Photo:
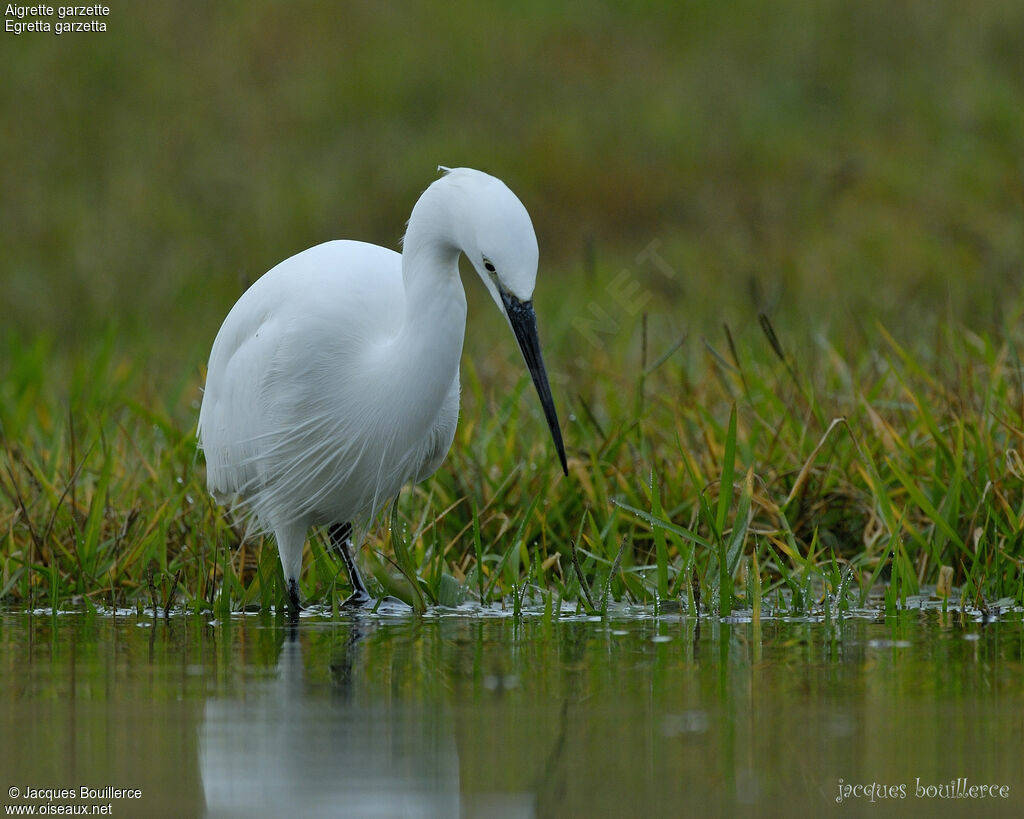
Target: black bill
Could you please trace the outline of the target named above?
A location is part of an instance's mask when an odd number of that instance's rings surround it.
[[[511,326],[527,365],[538,395],[553,438],[564,474],[568,475],[566,456],[560,428],[540,348],[535,311],[531,301],[521,301],[511,294],[502,289],[501,295]]]

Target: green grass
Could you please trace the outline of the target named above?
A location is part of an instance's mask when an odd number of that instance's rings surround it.
[[[880,326],[859,362],[843,359],[824,337],[801,355],[780,356],[759,329],[734,340],[735,355],[715,351],[711,339],[685,344],[655,368],[636,360],[636,346],[626,337],[604,371],[594,371],[590,398],[561,393],[571,476],[562,478],[526,378],[505,394],[480,388],[470,354],[464,415],[450,457],[438,475],[402,496],[387,525],[376,528],[363,552],[386,589],[420,605],[469,599],[540,605],[545,593],[599,611],[612,599],[653,606],[675,598],[689,607],[695,575],[703,607],[724,614],[771,599],[791,610],[812,611],[846,584],[845,605],[862,603],[874,582],[888,581],[886,604],[895,605],[951,567],[961,601],[978,606],[1008,598],[1024,605],[1021,382],[1012,335],[981,335],[950,323],[937,328],[937,350],[912,355]],[[200,382],[195,376],[159,396],[150,395],[144,375],[101,349],[69,373],[72,390],[63,401],[45,377],[46,347],[9,345],[10,377],[5,380],[0,568],[4,603],[16,606],[67,605],[79,600],[108,605],[181,603],[195,610],[276,604],[281,575],[272,539],[243,541],[243,533],[205,493],[203,467],[189,423]],[[349,589],[321,540],[312,541],[302,582],[306,596],[330,603]],[[625,393],[637,396],[642,413],[618,415],[612,409]]]
[[[0,302],[7,306],[0,355],[0,604],[15,607],[85,603],[224,610],[277,603],[281,576],[272,542],[250,539],[208,498],[193,435],[206,355],[219,323],[245,283],[304,246],[343,235],[395,246],[411,206],[439,163],[483,166],[506,179],[531,210],[543,252],[536,306],[570,457],[570,477],[562,478],[511,337],[494,338],[493,304],[471,281],[461,424],[450,457],[435,478],[407,493],[362,551],[382,587],[419,604],[501,600],[512,609],[570,601],[598,612],[615,600],[722,613],[862,604],[875,586],[892,607],[951,570],[956,605],[1024,599],[1021,324],[1024,247],[1024,67],[1014,34],[1024,23],[1018,2],[987,0],[966,17],[957,4],[777,3],[767,17],[759,3],[647,8],[619,2],[578,18],[537,3],[511,14],[489,2],[444,11],[419,3],[351,8],[319,3],[120,10],[107,36],[9,38],[0,54],[3,155]],[[306,556],[303,593],[333,604],[348,584],[319,539]]]

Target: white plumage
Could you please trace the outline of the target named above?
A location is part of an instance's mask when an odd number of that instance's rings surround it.
[[[206,457],[208,487],[220,498],[243,497],[263,528],[275,533],[293,607],[298,607],[298,581],[306,533],[314,525],[328,525],[352,575],[356,604],[369,599],[348,552],[348,533],[337,526],[371,518],[408,481],[420,482],[439,468],[454,437],[459,405],[459,366],[465,326],[466,301],[458,269],[458,255],[464,252],[511,323],[538,390],[563,468],[565,453],[539,349],[532,303],[538,255],[533,226],[523,205],[500,180],[478,171],[456,168],[435,181],[421,196],[410,217],[402,254],[360,241],[331,241],[303,251],[274,267],[247,290],[230,311],[213,343],[199,422],[199,438]]]

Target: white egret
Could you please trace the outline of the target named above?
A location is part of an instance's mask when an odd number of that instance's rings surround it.
[[[354,591],[346,605],[366,605],[371,599],[350,551],[354,521],[371,519],[407,482],[420,482],[437,471],[453,441],[459,409],[459,366],[465,330],[466,301],[457,263],[464,253],[511,325],[539,396],[563,470],[567,474],[564,445],[541,354],[532,299],[538,263],[538,246],[530,217],[520,200],[497,178],[473,169],[442,169],[445,173],[428,187],[414,206],[400,253],[364,242],[340,240],[314,246],[278,264],[254,283],[231,309],[213,343],[199,420],[199,439],[206,458],[208,487],[219,499],[244,499],[261,527],[275,534],[293,612],[299,610],[299,577],[306,534],[312,526],[328,525],[332,544],[343,557]]]

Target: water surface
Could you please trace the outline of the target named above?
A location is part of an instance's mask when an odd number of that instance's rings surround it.
[[[26,788],[135,788],[142,798],[53,800],[73,804],[109,804],[112,816],[576,816],[787,815],[841,811],[854,815],[1024,815],[1024,633],[1019,612],[985,624],[954,612],[910,611],[888,617],[866,614],[827,622],[779,619],[732,623],[620,613],[612,618],[509,616],[466,610],[400,616],[304,617],[296,628],[274,618],[251,616],[221,622],[193,617],[10,614],[0,618],[0,804],[44,804],[24,797]],[[1007,796],[969,797],[968,787],[1005,786]]]

